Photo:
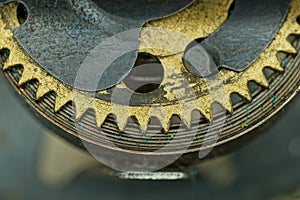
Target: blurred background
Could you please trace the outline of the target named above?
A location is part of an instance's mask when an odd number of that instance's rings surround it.
[[[270,128],[263,134],[242,148],[226,156],[204,162],[199,168],[200,174],[192,179],[179,181],[135,181],[121,180],[101,175],[97,169],[98,163],[83,152],[75,148],[49,133],[31,115],[23,105],[18,101],[11,87],[7,85],[5,78],[1,75],[0,80],[0,168],[0,200],[17,200],[54,199],[58,200],[97,199],[126,199],[130,200],[141,199],[146,200],[151,199],[160,200],[173,199],[171,200],[216,199],[228,200],[237,199],[253,200],[260,199],[297,199],[297,188],[300,192],[300,124],[299,120],[300,114],[300,100],[298,95],[284,112],[282,117]]]

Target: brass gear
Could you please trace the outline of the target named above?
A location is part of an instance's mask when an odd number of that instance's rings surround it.
[[[200,91],[197,95],[197,106],[186,104],[184,110],[172,93],[174,88],[163,87],[163,96],[156,99],[155,103],[151,105],[130,106],[122,105],[112,105],[118,108],[115,112],[111,113],[111,103],[99,98],[92,98],[88,94],[74,90],[50,75],[45,71],[31,58],[26,53],[13,37],[13,29],[20,25],[17,19],[17,3],[9,3],[0,7],[0,49],[9,51],[9,55],[3,64],[3,70],[18,92],[24,96],[27,102],[43,116],[63,129],[76,137],[79,137],[74,128],[69,124],[75,120],[70,118],[75,114],[74,119],[80,119],[87,115],[93,115],[93,110],[96,117],[96,127],[108,127],[106,132],[110,138],[119,140],[121,131],[125,129],[129,116],[135,116],[142,132],[146,132],[150,117],[156,117],[160,121],[164,130],[169,133],[168,140],[162,140],[162,144],[167,143],[172,137],[172,127],[170,123],[172,116],[178,115],[187,127],[191,127],[190,131],[197,131],[200,127],[190,126],[193,122],[191,113],[197,109],[206,119],[211,120],[211,106],[213,102],[209,94],[204,78],[196,78],[188,74],[181,59],[182,55],[171,55],[167,52],[151,49],[142,49],[144,43],[150,42],[159,35],[152,36],[142,31],[141,36],[141,47],[140,51],[149,53],[158,56],[167,73],[162,84],[171,83],[177,88],[182,88],[180,84],[180,78],[187,78],[190,82],[191,87],[196,91]],[[228,70],[222,70],[220,74],[224,81],[224,88],[226,92],[225,103],[218,102],[232,114],[233,109],[231,99],[231,94],[238,94],[250,102],[252,98],[248,85],[251,80],[266,88],[270,87],[269,82],[262,71],[267,67],[286,74],[291,72],[284,72],[285,60],[279,60],[277,56],[279,51],[291,54],[297,54],[296,50],[287,39],[291,34],[300,34],[300,28],[296,18],[300,15],[299,9],[300,5],[300,0],[292,0],[290,11],[284,23],[271,44],[247,70],[239,73]],[[228,11],[233,0],[219,0],[209,4],[204,4],[199,0],[188,8],[170,17],[148,23],[145,27],[156,27],[172,29],[186,34],[193,39],[205,37],[214,32],[228,17]],[[234,123],[235,129],[230,130],[230,134],[222,136],[219,145],[242,135]],[[133,149],[140,148],[145,141],[141,138],[132,141],[128,139],[123,141],[122,145]],[[251,126],[251,122],[239,123],[244,118],[239,118],[233,122],[238,124],[238,128],[247,128]],[[111,119],[110,114],[115,115],[119,130],[115,127],[107,124]],[[191,149],[197,149],[203,138],[203,132],[199,131],[197,139],[199,143],[192,145]],[[299,62],[294,67],[297,87],[299,87]],[[75,100],[76,112],[71,114],[69,102],[74,101],[74,93],[76,97]],[[86,127],[94,127],[93,120],[89,118]],[[98,92],[100,97],[109,94],[110,90]],[[123,82],[115,87],[122,89],[127,89]],[[191,23],[199,24],[197,20],[204,26],[194,28]],[[123,116],[124,110],[128,110],[130,114],[127,118]],[[87,135],[85,139],[92,142],[93,138]],[[90,128],[85,130],[90,133],[96,129]],[[204,129],[207,123],[203,123],[199,125]],[[198,16],[195,20],[190,16]],[[128,125],[137,128],[132,123]],[[257,124],[253,123],[252,130]],[[289,92],[287,98],[292,97]],[[152,145],[152,149],[159,148]],[[21,71],[18,66],[23,66]],[[234,119],[234,115],[229,119]],[[163,97],[164,101],[160,102]],[[141,149],[146,149],[146,146]]]

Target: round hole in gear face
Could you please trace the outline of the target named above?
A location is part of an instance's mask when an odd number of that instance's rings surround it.
[[[135,64],[135,66],[130,73],[124,80],[125,85],[130,89],[138,93],[148,93],[153,91],[159,88],[163,80],[164,76],[164,70],[162,65],[158,59],[156,57],[149,54],[144,53],[140,53]]]
[[[28,16],[28,12],[26,6],[22,3],[19,2],[18,4],[17,11],[17,16],[18,20],[21,25],[27,20]]]

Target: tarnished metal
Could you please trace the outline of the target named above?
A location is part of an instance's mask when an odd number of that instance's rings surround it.
[[[73,87],[76,76],[82,62],[95,47],[108,38],[121,32],[137,28],[139,29],[148,21],[166,16],[183,9],[192,2],[192,0],[168,1],[161,2],[157,0],[152,1],[146,0],[141,1],[137,0],[124,1],[116,0],[111,1],[99,0],[95,1],[87,0],[61,0],[57,1],[49,0],[36,1],[28,0],[23,0],[23,2],[28,9],[28,19],[23,25],[14,31],[14,35],[23,48],[28,52],[30,56],[52,75],[63,82]],[[137,49],[139,40],[139,30],[132,37],[132,45],[136,46],[135,50],[122,57],[115,62],[108,68],[108,72],[102,77],[97,89],[102,90],[113,86],[120,82],[130,71],[134,65],[137,55]],[[92,73],[90,79],[95,79]],[[7,0],[1,0],[0,2],[7,2]],[[89,88],[77,88],[87,90]]]
[[[15,88],[36,111],[50,122],[55,124],[63,131],[62,135],[75,142],[74,138],[78,138],[77,130],[72,124],[78,119],[82,125],[81,133],[84,139],[96,146],[110,149],[114,148],[97,138],[104,135],[109,137],[111,141],[122,148],[122,152],[139,154],[146,152],[152,155],[157,154],[156,149],[170,142],[175,133],[181,139],[181,146],[187,137],[196,133],[195,139],[183,158],[176,163],[186,164],[195,161],[195,152],[202,150],[201,145],[205,142],[209,142],[212,137],[204,137],[207,132],[208,122],[202,118],[188,119],[192,115],[183,115],[187,113],[191,114],[195,110],[199,110],[208,120],[211,113],[211,106],[212,102],[205,84],[205,79],[197,77],[187,71],[182,62],[182,55],[170,55],[165,57],[163,52],[148,50],[151,54],[159,57],[166,75],[160,88],[155,92],[141,95],[136,93],[133,97],[135,106],[121,105],[115,105],[118,109],[114,110],[118,127],[114,124],[114,119],[110,116],[112,103],[105,99],[110,94],[110,90],[102,91],[97,97],[93,98],[70,87],[50,75],[24,51],[14,36],[13,30],[18,24],[15,15],[15,6],[5,6],[1,8],[0,28],[1,26],[0,49],[7,49],[11,52],[3,65],[3,69],[6,75]],[[292,34],[300,34],[300,28],[297,18],[299,14],[300,0],[291,0],[291,7],[285,20],[272,42],[247,69],[239,73],[229,70],[224,70],[220,72],[226,92],[226,103],[222,105],[233,115],[229,115],[218,142],[213,145],[214,147],[224,145],[245,135],[263,124],[281,110],[297,93],[299,86],[299,56],[288,56],[288,53],[297,53],[295,46],[299,50],[299,39],[293,39],[295,47],[286,39]],[[226,19],[231,1],[217,0],[207,4],[197,4],[199,8],[205,11],[200,17],[205,23],[201,29],[204,38],[217,30]],[[185,88],[180,84],[183,77],[189,79],[191,87],[196,91],[198,103],[197,107],[184,107],[184,114],[176,100],[168,90],[168,84],[185,92]],[[147,23],[146,27],[170,27],[191,34],[200,34],[193,32],[189,22],[194,23],[186,13],[182,11],[171,17]],[[149,124],[149,119],[154,116],[148,111],[153,105],[157,106],[155,115],[161,123],[164,131],[157,131],[157,126]],[[190,129],[178,129],[178,120],[170,120],[173,115],[184,117]],[[268,80],[262,71],[267,67],[283,73],[275,73]],[[253,93],[249,92],[248,83],[253,80],[261,86]],[[233,93],[239,94],[244,100],[232,106],[231,97]],[[74,94],[80,96],[75,103],[76,111],[67,103],[73,100]],[[129,115],[136,117],[136,122],[129,121],[124,134],[119,133],[125,129]],[[139,129],[155,135],[155,137],[144,138]],[[115,87],[125,92],[129,91],[122,82]],[[147,42],[145,35],[142,30],[141,37],[141,42]],[[99,135],[97,131],[100,126],[105,130]],[[178,20],[188,23],[165,23]],[[277,57],[279,52],[286,52],[285,56]],[[190,97],[188,93],[182,99],[188,101]],[[128,115],[124,116],[124,110],[130,110]],[[159,111],[166,114],[159,116]],[[17,67],[22,64],[23,70]],[[223,14],[220,21],[219,13]],[[166,152],[172,155],[174,151]],[[39,82],[30,82],[35,79]],[[90,111],[92,108],[96,113]],[[247,102],[253,99],[252,103]],[[96,133],[97,137],[93,137]]]
[[[234,8],[229,18],[225,23],[221,25],[217,31],[210,35],[202,34],[207,30],[204,24],[206,23],[199,12],[195,10],[188,18],[184,18],[190,14],[186,11],[177,14],[177,17],[163,19],[151,22],[151,26],[166,28],[170,28],[186,35],[190,37],[192,42],[197,39],[205,39],[200,44],[208,51],[210,55],[219,68],[219,69],[224,68],[239,72],[243,71],[249,67],[269,45],[281,26],[285,18],[290,5],[290,0],[268,0],[264,1],[256,0],[252,1],[244,0],[235,0],[231,7]],[[198,46],[196,45],[190,48],[186,49],[189,44],[182,44],[183,48],[182,51],[186,51],[184,56],[186,60],[198,60],[201,64],[201,52],[197,57]],[[202,72],[195,72],[199,77],[207,76],[215,72],[208,66],[204,66]],[[160,57],[162,53],[156,50],[148,51],[146,51]],[[141,35],[141,39],[147,41],[152,41],[149,37]],[[213,17],[213,12],[206,17],[209,18]],[[199,3],[206,4],[202,1],[195,2],[195,4]],[[157,37],[164,33],[157,33]],[[221,15],[218,17],[221,18],[225,16]],[[173,41],[178,40],[175,37]],[[164,53],[166,56],[168,53]],[[182,24],[181,26],[177,24]]]
[[[121,130],[126,126],[127,118],[124,118],[124,109],[129,111],[129,116],[135,116],[143,130],[147,129],[148,123],[151,116],[157,117],[165,130],[168,130],[170,120],[172,115],[187,117],[183,120],[189,125],[191,123],[190,114],[184,115],[178,102],[170,91],[178,89],[183,91],[185,88],[181,84],[183,78],[191,79],[191,85],[197,93],[198,103],[197,107],[185,107],[185,112],[190,113],[194,110],[199,110],[204,117],[210,120],[211,114],[211,105],[212,103],[205,80],[202,78],[195,79],[193,75],[188,73],[182,65],[182,57],[178,55],[159,58],[164,68],[165,74],[162,86],[154,92],[141,95],[137,94],[133,94],[132,98],[135,106],[121,105],[116,105],[119,109],[115,110],[118,125]],[[267,66],[279,71],[284,70],[277,58],[277,52],[280,51],[295,53],[295,49],[291,45],[286,39],[291,33],[299,33],[299,26],[294,19],[298,12],[299,3],[298,0],[294,0],[288,17],[273,42],[248,69],[241,73],[236,73],[232,71],[223,70],[220,74],[225,84],[226,97],[220,97],[226,100],[223,106],[230,112],[232,112],[231,94],[236,93],[250,101],[252,98],[248,88],[248,82],[251,80],[266,87],[269,85],[262,70]],[[55,111],[59,110],[68,102],[74,100],[74,90],[53,77],[48,75],[35,61],[28,57],[13,38],[13,33],[9,29],[2,33],[2,41],[1,46],[11,50],[10,56],[3,69],[7,69],[17,64],[22,64],[24,67],[24,72],[19,82],[19,86],[33,79],[39,80],[40,84],[36,96],[38,100],[51,91],[57,92]],[[206,36],[214,31],[211,26],[221,25],[226,19],[226,15],[230,6],[230,1],[226,1],[220,0],[210,4],[201,4],[201,1],[194,5],[196,11],[200,13],[199,17],[208,23],[203,27],[201,35]],[[97,124],[100,126],[111,112],[112,103],[105,99],[111,95],[109,90],[102,93],[95,99],[80,93],[76,103],[76,118],[78,119],[90,108],[95,109]],[[193,6],[185,12],[176,14],[176,15],[162,20],[162,22],[156,21],[147,24],[147,26],[170,28],[174,27],[176,31],[192,30],[188,23],[183,23],[179,26],[165,22],[179,19],[183,22],[190,20],[189,14],[193,14]],[[153,41],[154,36],[147,39],[146,34],[142,30],[141,37],[141,42]],[[129,91],[123,83],[116,86],[125,93]],[[150,49],[149,52],[156,56],[163,55],[162,52]],[[149,109],[155,104],[156,114],[149,113]],[[190,95],[186,92],[182,100],[188,100]],[[221,12],[224,16],[218,21]],[[164,84],[168,84],[172,87],[164,87]],[[186,33],[195,34],[199,34],[189,31]],[[165,115],[159,115],[159,113],[165,113]],[[3,22],[3,26],[8,26]],[[183,17],[179,18],[180,14]]]
[[[240,72],[248,68],[268,46],[274,38],[285,19],[290,5],[290,0],[250,0],[236,0],[235,6],[231,16],[220,28],[220,29],[206,39],[200,44],[212,55],[216,58],[217,65],[224,68]]]
[[[121,32],[135,28],[139,28],[148,21],[170,15],[190,4],[193,0],[175,1],[166,1],[162,2],[157,0],[149,2],[148,0],[140,1],[133,0],[124,2],[119,0],[109,1],[81,1],[71,0],[51,1],[23,1],[28,8],[29,16],[27,22],[15,30],[15,36],[24,49],[28,52],[30,56],[52,75],[67,84],[82,90],[95,90],[80,84],[73,85],[79,68],[88,54],[99,44],[111,36]],[[286,16],[290,1],[286,0],[249,1],[245,0],[236,0],[236,6],[229,20],[217,31],[200,44],[211,54],[218,66],[237,71],[243,71],[257,58],[270,43]],[[103,75],[96,90],[103,90],[114,86],[126,77],[133,67],[137,57],[137,51],[132,51],[114,61]],[[131,45],[138,47],[139,30],[132,38]],[[193,23],[201,27],[202,23],[195,12],[196,18]],[[98,73],[90,73],[88,79],[92,80],[97,79]]]

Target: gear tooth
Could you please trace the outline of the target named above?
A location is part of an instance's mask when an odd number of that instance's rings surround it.
[[[43,71],[34,65],[30,63],[23,67],[23,72],[19,80],[18,85],[20,86],[28,82],[29,81],[36,79],[40,81],[42,79],[39,77],[46,77],[46,72]]]
[[[94,108],[91,106],[93,102],[89,98],[89,97],[83,95],[78,93],[77,92],[74,96],[74,102],[76,109],[75,115],[75,119],[78,120],[84,115],[89,108]]]
[[[75,119],[78,120],[85,114],[86,110],[83,109],[81,105],[80,107],[77,103],[76,105],[75,103],[76,107]]]
[[[98,127],[101,127],[105,121],[108,115],[103,114],[100,112],[101,113],[96,112],[96,122]]]
[[[166,115],[165,116],[161,121],[161,125],[163,130],[167,133],[169,132],[171,122],[171,118],[173,114],[170,114],[170,113]]]
[[[20,86],[34,79],[35,79],[35,77],[31,72],[31,71],[26,68],[24,68],[24,70],[18,82],[18,86]]]
[[[39,79],[39,84],[38,88],[36,92],[36,98],[37,100],[41,98],[45,95],[51,91],[53,91],[57,93],[56,89],[57,87],[57,83],[53,83],[49,84],[51,77],[47,76],[43,79]]]
[[[82,105],[76,104],[75,103],[76,107],[76,112],[75,116],[76,120],[79,120],[86,112],[89,107],[86,107]]]
[[[96,122],[98,127],[101,127],[105,121],[108,115],[104,115],[103,113],[103,115],[96,112],[97,113],[96,116]]]
[[[248,87],[244,89],[237,90],[237,94],[238,94],[244,98],[248,101],[251,102],[252,100],[252,96],[248,88]]]
[[[10,65],[9,65],[5,62],[2,69],[5,70],[9,69],[14,66]]]
[[[146,107],[134,108],[130,108],[130,116],[134,116],[137,120],[140,126],[142,133],[146,133],[151,116],[150,113],[150,107],[144,106]]]
[[[233,108],[231,100],[231,98],[230,94],[227,94],[227,92],[224,100],[225,102],[222,103],[224,104],[220,104],[230,113],[234,112],[233,111]],[[219,103],[221,103],[220,101]]]
[[[64,106],[69,102],[73,101],[72,100],[72,99],[68,97],[64,97],[60,96],[57,95],[55,102],[55,104],[54,111],[57,112]]]
[[[17,47],[10,47],[8,48],[10,52],[8,57],[5,63],[6,67],[6,69],[17,65],[21,65],[25,62],[23,61],[27,62],[26,56],[25,56],[23,52],[16,48],[19,48]],[[30,64],[29,64],[29,65],[33,66]],[[13,46],[15,45],[10,45]]]
[[[283,44],[282,43],[282,48],[278,51],[288,52],[286,53],[293,54],[297,54],[298,51],[297,50],[293,45],[286,40],[285,40]]]
[[[281,72],[285,71],[284,70],[284,69],[281,64],[278,60],[277,55],[276,57],[276,53],[272,52],[267,52],[269,53],[266,53],[265,57],[267,57],[270,59],[263,61],[260,59],[259,62],[255,62],[253,68],[261,68],[263,74],[263,69],[267,67],[271,68],[271,69]]]
[[[165,132],[168,132],[170,127],[170,121],[173,114],[178,114],[177,110],[178,110],[179,105],[170,105],[165,107],[159,106],[151,107],[149,111],[149,115],[153,117],[155,117],[160,121],[162,128]]]
[[[128,117],[124,116],[126,117],[122,116],[117,116],[116,119],[117,124],[120,131],[123,132],[124,132],[125,129],[128,122]]]
[[[266,88],[267,88],[269,87],[269,83],[262,70],[260,74],[259,72],[254,79],[255,82]]]
[[[73,92],[70,90],[64,85],[57,83],[56,84],[56,97],[54,111],[57,112],[65,105],[73,100]]]
[[[40,83],[36,92],[36,99],[38,100],[51,91],[53,90],[51,88],[47,87],[47,85],[43,83],[42,84]]]
[[[213,102],[212,100],[212,105],[214,102],[219,104],[226,110],[231,113],[233,110],[231,99],[231,93],[230,91],[226,91],[226,87],[221,87],[217,89],[212,93],[215,93],[211,96],[216,96],[213,98],[215,98]]]
[[[111,106],[107,104],[99,103],[101,102],[97,102],[96,101],[95,106],[94,110],[95,108],[96,122],[98,127],[101,127],[105,121],[108,115],[111,114]]]
[[[138,120],[142,133],[146,133],[148,126],[149,122],[149,118],[144,118],[146,119],[141,118],[139,119]]]
[[[190,110],[188,111],[183,111],[180,116],[180,118],[182,122],[187,128],[188,129],[192,128],[191,127],[192,115]]]
[[[57,112],[64,106],[69,102],[73,101],[72,100],[72,95],[68,93],[65,93],[57,92],[57,95],[55,100],[55,104],[54,111]]]
[[[182,107],[180,117],[181,120],[185,125],[189,130],[191,128],[192,120],[192,111],[196,109],[197,109],[197,102],[193,101],[189,101],[191,102],[186,103],[185,102],[183,106]]]
[[[124,131],[128,121],[129,115],[130,117],[129,108],[127,106],[115,105],[112,109],[112,113],[115,115],[116,119],[115,119],[117,124],[120,131],[122,132]]]
[[[11,61],[10,57],[11,59],[11,56],[9,56],[7,60],[4,62],[3,66],[3,70],[7,70],[13,67],[14,66],[16,65]]]
[[[22,63],[18,57],[16,57],[16,53],[15,55],[14,50],[10,50],[10,53],[7,59],[4,63],[3,70],[6,70],[12,68],[12,67]]]
[[[269,65],[270,68],[279,72],[283,72],[285,70],[283,66],[282,65],[278,63],[278,64],[270,66]]]
[[[212,118],[211,114],[211,111],[205,110],[203,110],[199,109],[200,113],[204,116],[203,117],[209,121],[211,121],[211,116]]]
[[[203,116],[205,118],[210,121],[211,121],[211,116],[212,118],[211,114],[212,108],[212,101],[211,99],[207,97],[208,98],[202,98],[198,99],[198,109]]]
[[[16,58],[12,52],[10,52],[10,54],[5,62],[5,65],[3,69],[5,70],[10,68],[18,64],[21,64],[21,62],[18,62],[16,59]]]

